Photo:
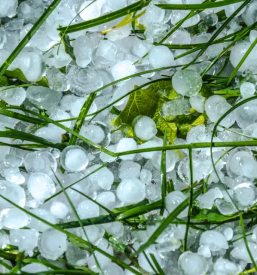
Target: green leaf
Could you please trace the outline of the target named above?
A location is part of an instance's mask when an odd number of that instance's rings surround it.
[[[168,122],[161,116],[160,112],[156,112],[153,118],[154,122],[155,121],[157,129],[161,131],[164,135],[166,129],[167,131],[167,139],[171,142],[169,143],[173,143],[175,138],[177,137],[177,128],[176,123]]]
[[[113,105],[110,111],[111,114],[118,115],[122,112],[119,110],[114,106]]]
[[[79,134],[84,121],[85,121],[85,117],[86,117],[91,106],[96,96],[96,92],[94,92],[89,95],[80,111],[80,113],[76,121],[74,126],[73,131]],[[72,134],[69,143],[69,145],[74,145],[76,142],[77,138],[76,136]]]
[[[208,213],[207,218],[208,221],[213,222],[220,222],[227,221],[231,219],[233,219],[238,216],[234,216],[230,217],[226,216],[216,213]]]
[[[0,79],[0,87],[5,87],[9,85],[9,82],[7,77],[5,76],[1,76]]]
[[[158,105],[158,101],[160,97],[161,93],[167,92],[167,90],[172,89],[172,86],[170,80],[166,81],[163,80],[152,84],[148,87],[146,89],[142,89],[138,90],[130,95],[127,103],[125,107],[120,114],[114,121],[114,126],[119,126],[122,124],[131,124],[136,117],[140,115],[143,115],[151,117],[153,116],[156,110]]]
[[[73,58],[71,59],[75,61],[76,60],[76,56],[75,58],[73,47],[71,46],[70,39],[68,35],[60,35],[62,34],[58,35],[61,37],[61,41],[63,45],[64,51],[65,52],[71,56],[69,57]]]
[[[245,0],[227,0],[218,2],[211,3],[193,4],[156,4],[156,6],[162,9],[173,10],[199,10],[210,9],[225,6],[236,3],[242,2]]]
[[[94,27],[104,23],[106,23],[118,18],[122,17],[139,10],[147,6],[151,1],[151,0],[141,0],[137,2],[126,7],[107,14],[96,18],[94,19],[88,20],[84,22],[68,26],[65,26],[57,29],[61,32],[70,33],[79,31]]]

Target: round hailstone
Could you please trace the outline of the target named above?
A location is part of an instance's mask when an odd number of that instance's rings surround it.
[[[253,96],[255,92],[255,85],[252,83],[248,82],[244,82],[240,87],[240,91],[243,98],[247,98]]]
[[[0,195],[14,202],[21,207],[24,207],[26,199],[24,189],[18,185],[14,183],[3,180],[0,180]],[[0,211],[4,210],[4,209],[13,207],[14,206],[2,198],[0,198]]]
[[[195,253],[188,251],[181,254],[178,261],[179,270],[181,271],[181,274],[188,275],[196,275],[194,274],[201,275],[205,275],[208,269],[208,265],[204,258],[196,253]]]
[[[100,16],[101,12],[101,6],[98,1],[96,2],[88,0],[86,1],[84,1],[80,8],[79,13],[80,17],[85,21],[87,21],[95,18],[99,16]],[[95,3],[92,3],[93,2]]]
[[[157,130],[155,122],[150,117],[146,116],[138,116],[133,123],[134,125],[134,131],[137,137],[142,140],[149,140],[153,138],[157,133]]]
[[[180,70],[175,73],[172,79],[172,84],[174,89],[180,94],[184,96],[188,96],[189,97],[195,95],[201,90],[202,84],[202,79],[199,73],[196,72],[192,70]]]
[[[176,209],[187,197],[180,191],[173,191],[166,196],[165,201],[166,208],[170,213]],[[179,218],[183,218],[187,216],[188,213],[187,208],[181,212],[178,216]]]
[[[24,88],[20,87],[14,87],[11,89],[5,90],[0,92],[0,98],[4,100],[7,103],[11,105],[19,106],[23,103],[26,98],[26,91]],[[4,86],[3,88],[5,88]]]
[[[89,125],[87,126],[83,126],[81,129],[80,134],[91,141],[98,144],[102,142],[104,140],[105,136],[105,134],[103,130],[100,126],[94,125]]]
[[[72,145],[67,147],[62,151],[60,159],[62,167],[67,171],[70,172],[78,172],[83,170],[87,167],[89,160],[85,150],[83,148],[79,146]]]
[[[39,172],[35,172],[37,173],[31,173],[28,179],[27,184],[28,189],[33,198],[35,198],[37,201],[42,202],[47,198],[53,195],[54,194],[56,189],[55,186],[54,182],[52,180],[47,174]]]
[[[56,201],[52,203],[50,209],[51,214],[55,216],[55,217],[59,219],[63,219],[67,216],[69,212],[69,208],[63,203],[58,201]]]
[[[44,151],[35,151],[37,152],[32,152],[27,154],[24,160],[24,164],[27,172],[30,173],[36,172],[40,172],[44,173],[48,175],[52,175],[53,174],[52,170],[53,171],[55,172],[57,168],[57,162],[53,155],[51,153]]]
[[[141,201],[145,198],[145,185],[140,180],[136,179],[124,179],[119,185],[117,189],[117,195],[120,200],[126,204],[132,204],[137,203]]]
[[[174,57],[172,52],[165,46],[155,46],[157,47],[153,47],[149,53],[149,61],[151,65],[154,69],[164,67],[168,67],[174,65]]]
[[[256,189],[254,185],[252,183],[248,182],[245,182],[238,185],[233,189],[234,193],[234,195],[233,196],[240,205],[245,208],[246,207],[250,207],[254,201],[256,197]]]
[[[204,232],[203,232],[200,238],[200,245],[204,245],[208,246],[211,251],[218,251],[222,249],[228,249],[228,243],[224,235],[221,233],[215,230],[208,230]]]
[[[137,149],[137,145],[135,140],[132,138],[122,138],[117,145],[116,150],[117,154],[118,153],[126,151],[135,150]],[[134,158],[135,154],[132,154],[128,155],[120,156],[120,158],[124,160],[128,159],[132,160]]]
[[[41,255],[47,259],[56,260],[65,252],[67,248],[67,244],[66,235],[56,230],[51,228],[42,233],[40,236],[38,244],[38,248]]]
[[[77,208],[77,212],[79,216],[81,219],[85,219],[99,216],[99,206],[95,203],[94,202],[87,199],[79,203],[78,207]]]
[[[17,229],[27,226],[30,221],[30,217],[24,212],[19,209],[15,208],[6,208],[8,209],[4,209],[1,213],[1,225],[9,229]]]
[[[132,61],[128,60],[124,60],[117,63],[117,64],[112,67],[111,72],[113,76],[114,80],[118,80],[119,79],[124,78],[135,73],[136,71],[136,67],[134,66]]]

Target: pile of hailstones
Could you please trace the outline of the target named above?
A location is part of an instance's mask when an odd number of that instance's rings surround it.
[[[154,4],[162,2],[171,3],[175,1],[152,1],[146,9],[146,13],[137,20],[146,27],[145,40],[141,40],[131,34],[130,24],[109,31],[105,36],[100,32],[120,23],[120,19],[89,29],[87,35],[83,30],[70,34],[76,62],[63,50],[57,29],[59,25],[66,26],[81,11],[72,24],[89,20],[124,7],[136,1],[130,0],[98,0],[84,9],[92,1],[76,0],[63,0],[10,66],[9,71],[20,69],[28,81],[33,83],[45,76],[48,82],[49,88],[38,86],[24,88],[18,87],[2,91],[0,98],[10,105],[19,106],[23,104],[25,108],[37,112],[39,107],[44,109],[52,120],[66,120],[62,124],[72,130],[75,120],[67,120],[78,116],[81,108],[90,93],[113,81],[138,72],[169,66],[186,64],[193,60],[196,52],[174,61],[175,56],[181,55],[185,50],[170,51],[166,46],[153,46],[168,29],[186,15],[189,11],[167,11],[157,8]],[[55,177],[60,180],[81,219],[97,217],[108,213],[94,201],[109,209],[135,204],[146,198],[150,203],[161,199],[161,181],[160,174],[161,152],[146,152],[138,154],[123,155],[118,160],[79,140],[75,146],[68,146],[61,152],[57,149],[48,148],[32,152],[6,146],[0,147],[1,168],[0,194],[35,215],[53,224],[65,223],[77,220]],[[153,254],[166,274],[207,274],[219,275],[238,274],[252,263],[246,248],[238,222],[230,222],[216,227],[190,228],[188,239],[189,252],[181,251],[187,226],[170,224],[153,245],[146,250],[146,255]],[[226,148],[213,148],[213,155],[217,173],[213,170],[209,148],[193,150],[193,182],[209,179],[207,192],[197,198],[200,209],[211,209],[215,205],[221,215],[229,215],[251,207],[256,203],[256,188],[253,182],[257,176],[257,165],[250,147],[239,147],[224,155]],[[36,250],[40,253],[39,258],[65,269],[65,265],[56,259],[65,256],[69,264],[79,266],[87,265],[92,271],[99,272],[94,258],[90,253],[75,246],[62,234],[17,208],[12,204],[1,198],[0,202],[1,218],[0,245],[3,249],[8,244],[15,245],[31,257]],[[211,58],[216,57],[227,44],[221,43],[209,47],[198,63],[185,70],[173,71],[172,84],[181,97],[166,103],[162,106],[162,115],[167,118],[190,113],[191,107],[200,113],[206,112],[208,119],[207,126],[202,125],[192,128],[185,139],[177,138],[174,144],[185,144],[210,141],[213,125],[231,106],[222,96],[214,95],[206,99],[198,93],[203,85],[200,73],[208,67]],[[107,108],[89,123],[88,117],[79,134],[112,152],[117,152],[162,146],[163,140],[158,137],[155,122],[148,116],[139,117],[134,125],[134,133],[144,143],[139,146],[133,138],[126,138],[121,131],[110,132],[115,129],[111,122],[114,117]],[[49,5],[52,0],[27,0],[20,3],[16,0],[0,0],[0,64],[5,60]],[[85,229],[90,242],[110,254],[121,257],[103,237],[106,232],[125,244],[133,245],[135,250],[150,237],[162,221],[157,210],[145,215],[147,222],[146,231],[135,231],[120,222],[86,226]],[[164,42],[171,44],[206,43],[212,35],[203,30],[220,26],[216,12],[225,8],[225,12],[228,17],[239,7],[240,3],[202,12],[189,19]],[[234,141],[249,140],[248,136],[257,137],[257,99],[243,105],[224,119],[214,141]],[[167,195],[164,218],[177,207],[188,195],[180,191],[190,184],[188,152],[166,151],[167,180],[172,179],[176,190]],[[126,105],[128,97],[116,101],[134,88],[171,71],[161,71],[142,75],[103,89],[98,94],[89,111],[89,115],[115,101],[114,106],[120,110]],[[255,94],[257,50],[256,46],[238,71],[247,79],[240,87],[242,100]],[[256,21],[257,1],[251,1],[218,37],[223,37],[241,29],[239,19],[249,25]],[[230,62],[223,73],[224,77],[230,74],[257,36],[257,31],[252,30],[248,39],[241,41],[231,48]],[[65,130],[51,124],[34,131],[34,135],[55,143],[60,143]],[[96,257],[105,274],[133,274],[123,269],[96,251]],[[26,132],[31,132],[31,124],[0,115],[1,131],[7,127]],[[257,226],[246,230],[249,248],[255,261],[257,260]],[[39,263],[31,263],[21,269],[27,272],[38,272],[51,269]],[[141,267],[150,274],[154,272],[144,254],[140,254],[138,260]],[[185,28],[197,24],[201,18],[203,32],[192,36]],[[225,61],[222,57],[208,74],[214,74],[221,69]],[[1,138],[1,141],[19,145],[24,141]],[[71,232],[86,239],[81,228],[74,228]],[[177,218],[185,221],[189,209],[185,209]],[[0,265],[1,272],[9,272],[4,266]],[[111,163],[106,167],[98,169],[105,162]],[[179,0],[175,3],[187,3],[187,0]],[[58,193],[55,197],[45,202],[50,197]],[[129,259],[120,258],[129,264]],[[73,189],[68,187],[75,182]],[[92,200],[87,199],[83,194],[89,196]],[[141,58],[148,52],[148,57]],[[61,166],[66,172],[61,172]]]

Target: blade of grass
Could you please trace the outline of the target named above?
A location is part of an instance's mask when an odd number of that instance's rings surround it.
[[[92,92],[94,93],[91,93],[85,102],[83,106],[80,111],[79,116],[76,121],[74,126],[73,131],[79,134],[84,121],[85,121],[85,117],[86,117],[91,106],[96,96],[96,92]],[[76,142],[77,141],[77,137],[73,135],[72,134],[69,143],[69,145],[74,145]]]
[[[59,28],[57,29],[61,32],[70,33],[79,31],[94,27],[99,25],[105,23],[109,22],[113,20],[134,12],[139,10],[147,6],[151,1],[152,0],[146,0],[142,1],[139,1],[126,7],[121,9],[93,19],[80,23],[72,25]]]
[[[155,257],[154,254],[151,253],[150,256],[159,273],[161,275],[165,275],[161,267]]]
[[[54,0],[37,21],[25,36],[13,51],[7,59],[0,68],[0,76],[2,76],[6,71],[11,64],[23,49],[34,35],[37,31],[42,25],[50,15],[55,9],[61,1],[62,0]]]
[[[233,71],[228,80],[227,85],[228,86],[240,68],[246,59],[252,51],[256,45],[257,43],[257,38],[256,38],[249,48],[244,55],[236,67]]]
[[[164,216],[163,215],[165,209],[165,205],[166,189],[167,189],[166,182],[167,181],[166,176],[166,151],[164,150],[162,151],[161,162],[161,173],[162,191],[162,206],[160,214],[160,215]],[[164,137],[163,142],[163,146],[166,146],[167,144],[167,129],[165,129]]]
[[[156,6],[162,9],[171,10],[199,10],[210,9],[225,6],[241,2],[245,1],[243,0],[227,0],[218,2],[210,3],[192,4],[156,4]]]
[[[250,258],[255,269],[256,270],[257,270],[257,266],[252,254],[249,247],[245,232],[244,223],[243,218],[241,213],[239,214],[240,218],[240,223],[242,230],[243,237],[246,248]]]
[[[135,254],[138,255],[145,250],[157,240],[160,235],[173,220],[176,219],[179,214],[187,207],[190,202],[190,198],[186,198],[183,202],[176,207],[161,224],[143,245],[141,245]],[[198,197],[201,192],[201,189],[197,189],[199,190],[194,191],[193,197],[195,198]]]

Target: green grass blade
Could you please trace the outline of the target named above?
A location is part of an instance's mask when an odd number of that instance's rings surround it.
[[[256,270],[257,270],[257,266],[252,254],[249,247],[246,236],[245,231],[243,218],[241,212],[240,214],[240,223],[242,230],[243,237],[246,248],[250,258],[255,269]]]
[[[126,7],[116,11],[107,14],[94,19],[90,20],[80,23],[72,25],[59,28],[57,29],[61,32],[70,33],[79,31],[94,27],[99,25],[105,23],[109,22],[113,20],[129,14],[139,10],[147,6],[151,1],[152,0],[146,0],[142,1],[139,1]]]
[[[154,264],[160,275],[165,275],[161,267],[155,257],[154,254],[151,253],[150,256]]]
[[[193,183],[194,185],[193,178],[193,161],[192,150],[190,147],[189,152],[189,162],[190,180],[190,198],[188,212],[187,219],[186,230],[184,240],[184,251],[188,250],[187,249],[187,242],[189,227],[190,220],[191,214],[192,205],[193,201]]]
[[[249,48],[244,55],[236,67],[233,71],[228,80],[227,85],[228,86],[240,68],[246,59],[252,51],[256,45],[257,43],[257,38],[256,38]]]
[[[156,6],[162,9],[171,10],[199,10],[210,9],[225,6],[241,2],[245,1],[243,0],[225,0],[223,1],[211,3],[192,4],[156,4]]]
[[[85,117],[86,117],[91,106],[96,96],[96,92],[92,92],[94,93],[91,93],[85,102],[82,108],[81,108],[79,116],[76,121],[74,126],[73,131],[79,134],[84,121],[85,121]],[[69,145],[73,145],[76,143],[77,137],[73,135],[72,134],[69,143]]]
[[[60,270],[60,267],[59,267],[48,262],[44,260],[35,259],[31,258],[25,258],[24,260],[23,258],[23,263],[38,263],[48,267],[54,270]]]
[[[65,144],[55,143],[50,142],[47,140],[43,138],[30,134],[21,131],[10,129],[6,130],[8,131],[0,131],[0,137],[13,139],[24,140],[32,142],[41,144],[47,146],[47,147],[56,148],[60,150],[62,150],[66,147]]]
[[[161,174],[162,192],[162,206],[161,210],[160,215],[163,215],[165,209],[165,205],[166,189],[167,189],[166,184],[167,181],[166,176],[166,151],[164,150],[162,151],[161,162]],[[166,146],[167,144],[167,129],[165,129],[164,137],[163,142],[163,146]]]
[[[49,6],[38,20],[29,31],[21,41],[11,54],[3,64],[0,68],[0,76],[2,76],[6,71],[11,64],[23,49],[34,35],[37,31],[58,5],[61,1],[62,0],[54,0],[50,6]]]
[[[190,198],[186,198],[183,202],[176,207],[161,224],[149,238],[147,242],[140,246],[136,253],[136,255],[138,255],[146,249],[156,241],[160,235],[173,220],[177,218],[177,217],[188,205],[190,201]],[[194,191],[194,198],[198,197],[201,192],[201,189],[197,189],[199,190]]]

